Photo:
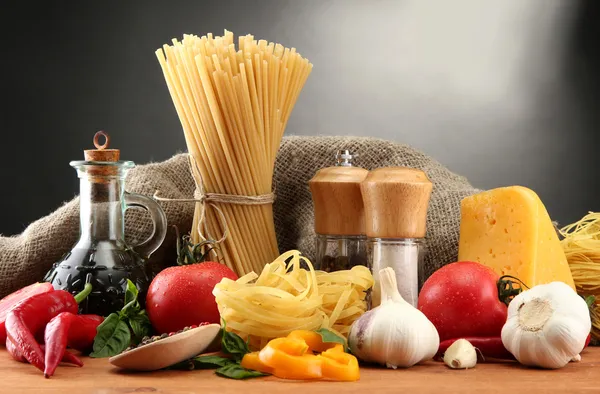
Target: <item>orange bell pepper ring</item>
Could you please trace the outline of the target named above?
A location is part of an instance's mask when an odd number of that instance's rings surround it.
[[[342,381],[354,381],[360,379],[358,360],[352,355],[345,353],[343,345],[338,343],[323,343],[321,336],[317,333],[301,330],[290,333],[289,337],[273,339],[259,352],[246,354],[241,362],[243,367],[269,373],[280,378],[299,380],[328,379]],[[311,351],[321,351],[321,355],[313,355]]]
[[[270,374],[273,374],[273,368],[270,367],[261,362],[259,358],[259,352],[254,352],[250,353],[244,354],[241,364],[242,367],[248,369]]]
[[[322,374],[323,378],[341,381],[356,381],[360,379],[360,374],[358,361],[355,356],[344,352],[341,344],[338,345],[321,353],[318,357],[321,358],[322,364]]]
[[[293,363],[291,363],[274,368],[273,375],[282,379],[301,380],[314,380],[322,378],[322,374],[321,370],[322,366],[322,361],[317,355],[306,354],[301,356],[290,356],[294,358]]]
[[[287,337],[289,338],[302,339],[307,343],[310,352],[316,352],[320,353],[334,347],[337,343],[327,342],[323,342],[322,337],[319,333],[313,331],[303,330],[295,330],[290,333]]]
[[[303,339],[289,338],[278,338],[270,341],[259,353],[259,360],[265,365],[273,369],[273,375],[282,378],[300,380],[318,379],[322,377],[321,370],[322,361],[316,356],[310,354],[306,354],[309,348],[307,344]]]

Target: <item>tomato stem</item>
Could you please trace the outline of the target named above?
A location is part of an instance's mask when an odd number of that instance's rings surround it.
[[[180,235],[177,226],[173,226],[175,229],[177,242],[176,246],[177,250],[177,264],[181,266],[184,265],[189,265],[204,262],[210,254],[211,251],[217,251],[217,242],[213,240],[206,240],[196,244],[192,243],[189,233],[180,237]]]
[[[524,288],[529,290],[529,288],[524,282],[517,278],[513,276],[509,275],[505,275],[500,277],[497,283],[498,293],[499,298],[504,304],[508,306],[512,299],[523,291]],[[516,284],[519,287],[515,287]]]

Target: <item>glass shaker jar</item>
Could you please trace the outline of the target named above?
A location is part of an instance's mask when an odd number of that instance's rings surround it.
[[[140,293],[138,299],[143,305],[146,292],[152,278],[145,265],[150,255],[159,248],[165,237],[167,229],[166,215],[158,203],[146,196],[126,192],[124,183],[127,172],[135,165],[130,161],[119,161],[120,150],[108,149],[109,137],[103,132],[97,132],[94,138],[94,143],[98,150],[85,150],[85,161],[74,161],[69,164],[76,169],[80,180],[80,238],[74,246],[47,274],[44,280],[52,283],[55,289],[66,290],[74,294],[82,290],[86,283],[92,283],[92,292],[80,305],[80,313],[90,313],[105,316],[122,308],[128,278],[134,283]],[[136,246],[126,245],[124,230],[124,214],[127,209],[132,207],[144,209],[149,212],[153,225],[153,232],[147,240]],[[102,136],[106,138],[105,144],[100,145],[98,139]]]
[[[360,182],[364,180],[369,171],[352,165],[353,154],[347,150],[337,152],[336,156],[337,166],[320,169],[309,182],[315,213],[316,251],[315,262],[315,268],[328,272],[349,269],[356,265],[366,265],[366,237],[364,233],[364,211],[360,188]]]
[[[391,266],[395,271],[398,289],[402,297],[413,306],[417,306],[419,286],[423,280],[423,260],[425,252],[426,219],[429,201],[433,185],[423,171],[401,167],[391,167],[372,170],[361,184],[361,190],[365,207],[366,234],[368,238],[367,252],[369,267],[372,271],[375,281],[371,297],[371,308],[380,305],[379,271]]]

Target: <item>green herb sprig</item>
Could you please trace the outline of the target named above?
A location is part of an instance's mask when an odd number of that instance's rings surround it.
[[[241,337],[236,334],[226,330],[225,320],[221,329],[221,345],[222,351],[229,357],[223,357],[215,355],[201,355],[169,367],[169,369],[184,369],[188,370],[199,369],[216,369],[215,373],[220,376],[233,379],[244,379],[257,377],[268,376],[268,374],[242,367],[241,362],[245,354],[250,353],[247,343]]]
[[[128,279],[125,297],[125,304],[121,311],[110,314],[97,328],[97,334],[94,340],[93,350],[89,357],[101,358],[114,356],[124,351],[132,342],[139,343],[143,337],[148,335],[151,331],[151,324],[145,310],[141,308],[138,298],[138,290],[134,283]]]
[[[235,333],[229,332],[226,329],[225,321],[223,321],[223,326],[221,330],[222,337],[221,342],[222,351],[227,357],[215,355],[201,355],[169,367],[169,369],[191,370],[198,369],[216,369],[215,373],[220,376],[233,379],[244,379],[267,376],[268,374],[242,367],[241,362],[245,354],[250,353],[248,343]],[[334,333],[326,329],[320,329],[315,331],[321,335],[323,342],[328,343],[339,343],[343,345],[346,352],[348,352],[346,341]]]
[[[343,345],[343,348],[346,353],[350,353],[350,352],[345,339],[339,336],[331,331],[324,328],[322,328],[316,331],[316,332],[321,335],[322,341],[325,343],[338,343]]]

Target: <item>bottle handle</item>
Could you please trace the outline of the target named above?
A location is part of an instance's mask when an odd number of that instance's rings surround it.
[[[143,195],[125,192],[124,194],[124,198],[126,206],[125,209],[132,208],[141,208],[149,212],[153,223],[153,230],[148,239],[133,247],[134,250],[143,257],[147,258],[159,248],[164,240],[167,232],[167,220],[166,215],[160,205],[155,200]]]

